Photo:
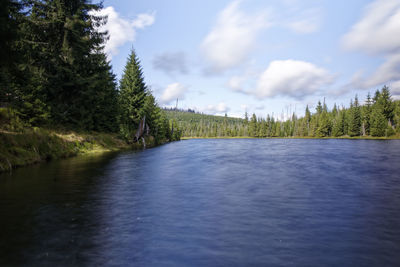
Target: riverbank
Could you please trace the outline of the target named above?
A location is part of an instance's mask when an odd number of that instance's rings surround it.
[[[362,140],[399,140],[400,138],[400,134],[398,134],[391,136],[387,137],[383,137],[363,136],[358,136],[352,137],[348,136],[332,137],[304,137],[300,136],[288,137],[257,137],[241,136],[237,136],[231,137],[233,136],[215,137],[181,137],[181,140],[202,139],[341,139]]]
[[[119,138],[117,134],[103,133],[79,133],[71,131],[60,131],[38,128],[30,128],[20,132],[13,132],[4,130],[0,130],[0,172],[9,171],[15,168],[53,159],[65,158],[75,156],[80,154],[99,153],[129,149],[143,149],[142,144],[129,144],[125,141]],[[155,146],[151,137],[146,141],[147,147]]]

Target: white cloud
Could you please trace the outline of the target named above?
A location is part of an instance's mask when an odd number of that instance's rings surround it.
[[[330,84],[334,81],[334,77],[328,73],[325,69],[318,67],[311,63],[303,61],[289,60],[277,60],[270,63],[268,67],[261,75],[258,81],[257,87],[254,93],[258,98],[274,97],[278,95],[298,98],[302,98],[306,96],[314,93],[326,86]]]
[[[342,39],[342,43],[345,48],[351,50],[361,50],[372,54],[376,54],[396,52],[400,51],[400,0],[376,0],[365,8],[363,16]]]
[[[207,61],[210,72],[222,72],[243,63],[247,58],[253,47],[254,47],[257,35],[260,30],[270,26],[270,22],[268,21],[266,12],[261,12],[257,14],[245,14],[240,8],[241,0],[236,0],[229,4],[219,15],[216,24],[208,35],[206,36],[201,45],[201,49]]]
[[[136,19],[131,21],[131,25],[135,28],[140,29],[142,29],[155,23],[155,14],[154,12],[150,14],[147,13],[139,14]]]
[[[226,113],[231,109],[223,102],[221,102],[216,105],[208,105],[207,107],[200,109],[202,112],[214,114],[222,114]]]
[[[379,56],[385,58],[385,62],[376,69],[373,73],[366,77],[357,72],[355,78],[351,81],[350,85],[361,89],[365,89],[389,83],[396,80],[400,79],[400,0],[376,0],[365,8],[363,16],[351,29],[342,39],[342,44],[346,49],[351,50],[362,51],[371,55]]]
[[[131,20],[122,18],[115,10],[112,6],[101,9],[102,10],[97,11],[92,11],[91,14],[98,16],[108,16],[107,23],[99,28],[99,31],[108,31],[109,35],[109,39],[106,43],[105,47],[105,51],[110,58],[114,55],[118,54],[119,52],[118,48],[123,45],[127,42],[131,42],[135,41],[137,29],[142,29],[153,24],[155,21],[155,13],[147,14],[139,14],[135,19]]]
[[[179,83],[174,83],[169,85],[168,85],[166,89],[164,91],[160,99],[162,103],[166,104],[171,102],[172,101],[177,99],[178,98],[182,100],[183,98],[184,100],[184,94],[186,93],[187,89],[188,88]]]

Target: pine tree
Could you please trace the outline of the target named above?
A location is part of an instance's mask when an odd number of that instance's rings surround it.
[[[47,116],[51,117],[52,123],[67,125],[76,128],[92,130],[96,128],[96,118],[99,106],[104,94],[110,95],[107,91],[115,90],[114,78],[110,68],[104,60],[105,56],[102,50],[107,33],[96,31],[97,27],[105,22],[105,18],[93,16],[90,12],[102,8],[97,4],[92,4],[87,0],[42,0],[26,1],[26,8],[28,15],[20,26],[22,33],[20,47],[24,54],[24,63],[19,65],[22,78],[18,85],[23,103],[20,108],[21,112],[27,119],[34,120]]]
[[[248,114],[246,110],[245,113],[244,118],[244,122],[246,125],[249,121]]]
[[[335,117],[337,116],[338,112],[337,106],[335,102],[334,105],[334,106],[332,110],[332,116]]]
[[[375,104],[372,110],[371,117],[371,125],[370,132],[372,136],[381,137],[386,135],[387,124],[383,109],[380,105]]]
[[[332,131],[332,135],[335,137],[343,136],[345,131],[344,132],[345,124],[345,113],[347,113],[343,110],[339,110],[334,120]]]
[[[257,129],[257,118],[255,114],[253,112],[253,114],[250,121],[249,126],[249,135],[252,137],[256,137],[258,132]]]
[[[349,110],[348,125],[348,134],[351,136],[358,136],[360,135],[361,125],[361,110],[359,104],[357,94],[355,98],[354,105],[353,102],[351,102]]]
[[[18,55],[15,47],[18,36],[18,25],[21,19],[20,9],[23,8],[21,4],[12,0],[1,0],[0,3],[0,51],[0,106],[5,105],[10,105],[14,98],[14,93],[12,81],[12,72],[15,68],[15,65],[19,63],[19,55]]]
[[[309,136],[310,134],[310,127],[311,117],[311,113],[309,109],[308,104],[306,107],[305,114],[306,130],[306,134],[304,135]]]
[[[327,111],[324,110],[321,114],[319,119],[319,123],[316,134],[319,137],[325,137],[330,135],[331,127]]]
[[[88,95],[86,99],[90,106],[90,115],[93,120],[93,125],[92,130],[110,132],[118,132],[119,128],[119,116],[118,93],[116,86],[115,76],[112,72],[111,67],[104,54],[100,53],[96,57],[97,63],[92,65],[97,66],[93,71],[94,75],[91,84],[92,94]],[[81,126],[81,128],[87,128],[87,126],[85,127]]]
[[[363,135],[370,135],[370,125],[371,119],[372,103],[372,99],[370,93],[368,93],[367,98],[365,104],[362,108],[362,121]]]
[[[385,85],[382,89],[378,102],[380,102],[380,104],[383,110],[383,113],[390,126],[394,125],[393,124],[394,113],[395,107],[390,94],[389,88]]]
[[[147,94],[148,96],[147,88],[145,84],[142,70],[139,59],[138,59],[134,50],[132,49],[131,53],[128,58],[120,84],[120,98],[119,100],[121,112],[120,118],[121,128],[121,132],[124,137],[130,138],[137,128],[141,119],[143,118],[145,114],[144,105]]]
[[[319,100],[316,108],[316,111],[318,115],[322,113],[323,109],[323,107],[320,101]]]

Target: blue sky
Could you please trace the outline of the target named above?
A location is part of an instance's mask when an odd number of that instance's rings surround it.
[[[231,116],[242,117],[245,111],[264,117],[273,113],[278,119],[293,111],[302,116],[307,104],[312,107],[320,100],[326,99],[329,108],[335,103],[347,106],[356,93],[362,101],[368,92],[372,93],[384,84],[391,86],[393,97],[400,97],[400,0],[351,1],[307,0],[221,0],[217,1],[207,0],[198,1],[176,0],[119,0],[115,1],[104,1],[101,13],[109,16],[108,23],[105,27],[111,35],[105,48],[117,77],[121,77],[126,60],[133,46],[141,62],[146,82],[161,106],[174,106],[177,97],[181,108],[189,108],[209,114],[227,114]]]

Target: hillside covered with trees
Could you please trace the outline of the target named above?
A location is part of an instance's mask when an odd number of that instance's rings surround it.
[[[2,115],[0,128],[9,131],[16,131],[21,128],[36,127],[70,129],[80,131],[91,131],[117,133],[128,141],[132,139],[141,120],[145,117],[151,138],[157,143],[179,139],[178,132],[172,133],[170,123],[146,86],[138,57],[133,50],[128,58],[123,77],[118,85],[103,49],[108,36],[106,32],[99,32],[97,29],[106,22],[107,18],[93,15],[92,11],[99,10],[102,6],[87,0],[35,0],[29,1],[1,0],[0,27],[1,46],[0,51],[0,106]],[[14,122],[19,121],[18,127]]]
[[[264,118],[259,118],[254,114],[249,118],[246,112],[244,119],[235,118],[231,118],[227,116],[217,116],[207,115],[191,112],[186,112],[175,110],[167,110],[168,117],[173,120],[176,120],[178,125],[182,132],[182,137],[258,137],[262,138],[269,137],[354,137],[360,136],[387,137],[400,134],[400,101],[393,101],[388,87],[384,86],[381,90],[377,90],[372,98],[369,93],[363,104],[361,104],[357,96],[350,103],[349,107],[339,107],[335,104],[330,110],[325,103],[318,102],[314,113],[307,107],[303,116],[299,117],[294,113],[286,120],[282,121],[268,115]]]

